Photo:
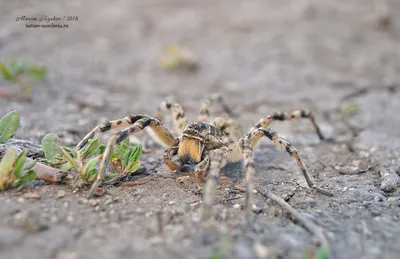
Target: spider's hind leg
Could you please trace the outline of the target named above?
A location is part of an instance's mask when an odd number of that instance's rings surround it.
[[[223,98],[220,94],[216,93],[214,93],[203,101],[201,105],[200,113],[198,117],[198,120],[204,122],[208,122],[209,120],[211,105],[216,102],[221,106],[224,112],[230,116],[234,115],[232,111],[229,107],[225,102]]]
[[[166,112],[170,113],[171,116],[174,123],[175,129],[178,134],[181,135],[186,127],[188,123],[185,117],[185,113],[183,108],[179,103],[175,102],[174,102],[168,98],[167,98],[159,105],[156,113],[157,116],[161,116],[162,113]]]
[[[325,195],[329,196],[333,196],[333,194],[327,191],[316,186],[312,180],[300,155],[300,154],[296,148],[286,140],[281,137],[274,131],[269,128],[266,129],[260,128],[253,131],[245,136],[250,139],[251,145],[252,147],[256,146],[259,141],[263,136],[268,137],[272,141],[273,141],[276,146],[282,150],[284,150],[289,153],[290,156],[296,161],[298,166],[302,172],[303,175],[309,187]]]
[[[318,136],[321,140],[324,140],[325,138],[322,133],[318,124],[317,124],[313,115],[310,111],[304,110],[298,110],[291,113],[277,112],[269,116],[267,116],[261,119],[249,132],[251,132],[257,129],[258,128],[267,128],[274,121],[281,121],[297,119],[304,118],[308,118],[311,122],[314,127],[316,132]]]

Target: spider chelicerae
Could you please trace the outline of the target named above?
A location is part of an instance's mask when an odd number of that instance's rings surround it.
[[[111,129],[120,128],[125,128],[110,137],[99,168],[99,173],[88,194],[88,198],[92,197],[104,178],[104,172],[109,159],[115,145],[130,136],[141,131],[146,128],[150,128],[149,132],[164,145],[168,147],[163,156],[165,164],[172,170],[179,170],[188,164],[195,164],[195,175],[200,180],[205,180],[205,186],[203,196],[203,209],[202,220],[205,221],[210,218],[214,198],[221,168],[227,164],[244,160],[243,166],[245,171],[246,192],[245,199],[245,208],[248,214],[252,211],[254,186],[253,180],[255,169],[252,151],[262,137],[266,137],[274,142],[276,146],[287,152],[297,163],[309,187],[325,195],[333,196],[333,194],[316,186],[310,177],[297,149],[286,140],[281,137],[268,126],[274,121],[280,121],[307,118],[311,121],[320,139],[324,138],[311,112],[303,110],[298,110],[290,113],[277,112],[263,118],[244,135],[240,137],[241,129],[231,116],[217,117],[210,121],[210,108],[213,102],[219,102],[227,113],[231,113],[220,95],[215,94],[204,100],[202,104],[198,121],[188,123],[183,109],[179,103],[168,100],[163,101],[158,108],[159,115],[168,112],[172,116],[178,137],[167,129],[159,119],[144,115],[130,115],[125,118],[106,122],[97,126],[84,137],[77,146],[78,151],[84,147],[96,134],[105,132]]]

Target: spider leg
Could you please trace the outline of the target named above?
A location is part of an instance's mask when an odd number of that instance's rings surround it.
[[[226,166],[227,160],[226,155],[222,149],[218,149],[210,152],[210,168],[207,177],[204,189],[203,198],[203,205],[202,222],[207,221],[210,217],[213,204],[216,193],[216,189],[219,178],[220,171],[222,167]]]
[[[228,138],[231,142],[237,141],[243,134],[242,129],[238,123],[231,118],[227,117],[217,117],[213,120],[212,124],[216,127],[220,129]]]
[[[161,115],[161,113],[166,111],[170,113],[172,117],[176,131],[180,135],[182,134],[188,123],[185,117],[185,113],[182,107],[179,103],[175,102],[173,102],[169,99],[165,99],[159,106],[157,110],[157,116]]]
[[[300,154],[296,148],[286,140],[279,136],[276,132],[269,128],[266,129],[260,128],[253,131],[245,136],[250,142],[252,147],[255,147],[261,138],[265,136],[269,138],[276,146],[282,150],[286,150],[292,158],[296,161],[298,166],[302,172],[303,175],[309,187],[325,195],[329,196],[333,196],[333,194],[327,191],[316,186],[312,180],[304,163],[301,158]]]
[[[195,174],[198,181],[203,182],[206,175],[206,172],[210,165],[210,159],[209,155],[206,155],[203,160],[199,163],[197,165],[195,169]]]
[[[289,113],[278,112],[263,118],[253,127],[251,128],[250,133],[258,128],[267,128],[274,121],[280,121],[297,119],[302,118],[307,118],[310,120],[314,127],[317,134],[321,140],[325,139],[313,115],[310,111],[302,110],[298,110],[288,114]]]
[[[182,168],[182,164],[178,161],[174,161],[173,158],[173,156],[177,154],[178,150],[178,146],[174,146],[166,150],[163,155],[164,163],[173,171],[179,170]]]
[[[245,202],[246,218],[247,222],[249,222],[251,213],[252,211],[252,206],[254,203],[254,193],[253,195],[254,186],[253,179],[256,172],[253,158],[253,154],[250,136],[247,136],[241,141],[242,147],[241,146],[244,163],[245,175],[245,183],[246,189],[245,198]]]
[[[165,142],[171,146],[176,146],[180,140],[174,138],[168,130],[157,120],[147,116],[142,115],[140,119],[136,120],[136,121],[131,127],[118,133],[113,135],[109,140],[106,147],[99,169],[97,177],[91,188],[88,193],[88,198],[91,198],[103,179],[104,175],[105,168],[116,144],[118,144],[129,136],[137,133],[141,131],[148,126],[154,131],[159,138],[165,140]]]
[[[149,125],[156,135],[165,145],[169,146],[173,146],[178,140],[170,133],[168,129],[161,125],[161,123],[157,120],[152,118],[145,115],[130,115],[122,119],[119,119],[111,121],[107,121],[103,124],[98,125],[91,131],[80,141],[76,147],[77,151],[81,149],[87,144],[89,139],[93,138],[97,134],[101,134],[109,130],[122,127],[125,127],[132,124],[138,123],[145,127]],[[143,122],[149,123],[146,126]]]
[[[202,122],[206,122],[209,120],[211,105],[215,102],[219,103],[226,114],[227,113],[228,115],[232,115],[233,113],[229,107],[225,102],[221,95],[220,95],[216,93],[207,98],[203,101],[201,106],[200,115],[198,116],[198,120]]]

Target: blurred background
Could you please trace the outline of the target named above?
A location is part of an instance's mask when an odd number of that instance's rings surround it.
[[[44,79],[31,85],[31,102],[27,103],[8,97],[9,93],[16,94],[19,86],[0,78],[0,88],[5,97],[0,100],[2,114],[11,109],[21,110],[24,124],[34,139],[35,131],[87,130],[103,118],[123,117],[127,114],[144,112],[152,114],[155,108],[166,96],[171,95],[181,102],[190,114],[197,115],[201,100],[214,92],[221,92],[235,111],[243,115],[240,120],[245,125],[257,121],[260,116],[279,110],[289,111],[299,108],[310,108],[319,115],[337,108],[342,97],[364,88],[385,89],[398,85],[400,66],[399,22],[400,1],[387,1],[358,0],[348,1],[311,0],[227,1],[115,1],[111,4],[107,1],[12,1],[0,0],[0,61],[6,64],[20,58],[47,69]],[[26,24],[46,24],[46,22],[23,21],[22,16],[33,17],[78,17],[68,21],[51,21],[50,23],[67,24],[69,28],[26,28]]]

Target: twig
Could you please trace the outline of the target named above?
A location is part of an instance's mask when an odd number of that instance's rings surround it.
[[[291,219],[295,224],[299,224],[307,230],[315,235],[319,240],[321,246],[325,246],[329,247],[329,244],[327,240],[324,232],[322,228],[318,226],[308,219],[301,214],[290,205],[281,198],[265,188],[262,190],[258,188],[256,190],[266,198],[268,198],[272,200],[278,204],[283,208],[289,212],[293,217],[293,219]]]
[[[60,170],[46,165],[39,162],[36,162],[34,169],[36,173],[36,177],[37,179],[46,181],[53,184],[59,184],[64,183],[67,177],[68,173],[67,171]],[[27,161],[32,162],[33,160],[27,157],[26,159]]]

